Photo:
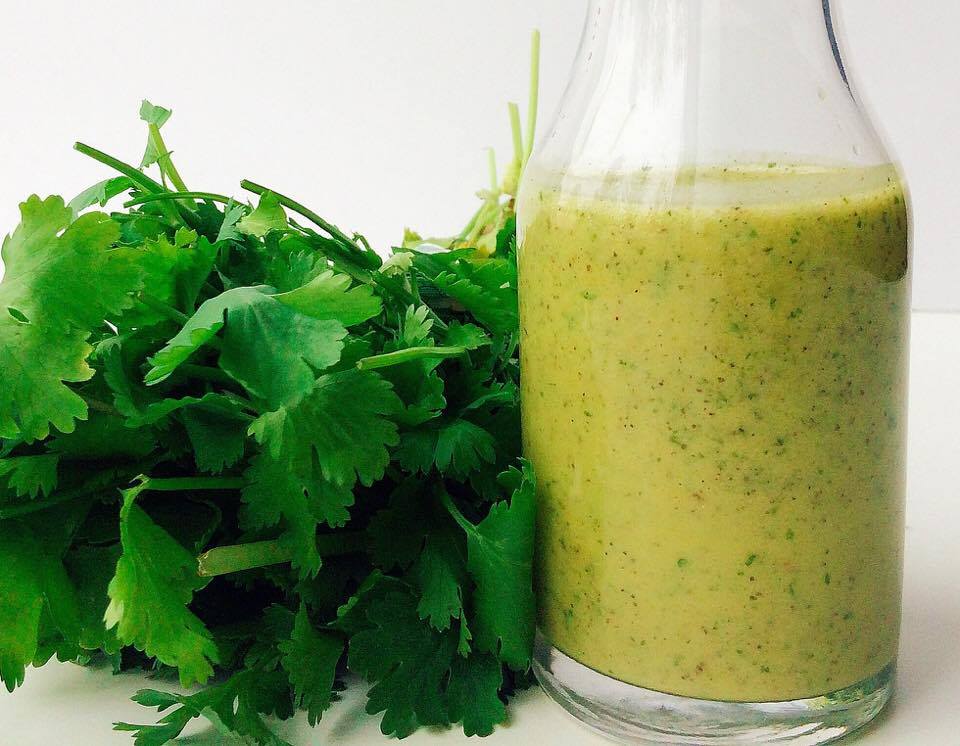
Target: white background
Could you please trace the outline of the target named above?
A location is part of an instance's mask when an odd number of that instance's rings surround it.
[[[77,138],[138,163],[145,135],[136,114],[143,96],[176,112],[165,133],[190,188],[237,193],[240,178],[251,178],[297,197],[343,227],[364,232],[382,249],[397,241],[407,223],[429,233],[456,232],[475,209],[474,192],[486,184],[485,145],[496,145],[504,162],[510,150],[505,101],[526,101],[528,31],[538,26],[544,33],[543,116],[548,119],[562,91],[579,36],[586,0],[164,0],[4,1],[0,6],[0,236],[17,224],[17,204],[31,192],[71,195],[108,174],[69,149]],[[960,310],[960,91],[960,55],[956,43],[960,4],[949,0],[837,0],[837,14],[844,23],[853,73],[908,174],[916,203],[916,308]]]

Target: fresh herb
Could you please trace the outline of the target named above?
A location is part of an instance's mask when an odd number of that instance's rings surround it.
[[[148,129],[147,147],[137,167],[84,144],[76,149],[120,173],[73,199],[31,197],[21,205],[22,223],[2,244],[6,274],[0,286],[0,631],[0,679],[12,692],[30,665],[106,657],[119,669],[142,666],[176,669],[182,686],[207,685],[188,695],[141,690],[135,700],[165,714],[157,725],[119,725],[142,745],[159,746],[176,738],[192,718],[207,717],[222,731],[261,744],[283,744],[268,724],[302,709],[315,724],[331,704],[348,668],[370,682],[368,713],[383,714],[382,731],[404,737],[420,727],[461,723],[466,735],[487,735],[506,718],[506,697],[528,680],[534,623],[533,585],[534,474],[519,457],[519,387],[514,198],[535,130],[537,40],[530,117],[525,136],[514,105],[515,155],[502,184],[493,169],[482,207],[458,236],[426,245],[413,233],[385,260],[360,235],[346,233],[282,193],[245,181],[257,204],[188,188],[161,133],[172,112],[144,101],[140,114]],[[124,211],[88,211],[126,193]]]

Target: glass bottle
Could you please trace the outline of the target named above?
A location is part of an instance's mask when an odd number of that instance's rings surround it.
[[[552,126],[525,172],[519,203],[521,335],[524,447],[539,477],[538,591],[540,604],[536,671],[545,690],[584,722],[617,738],[693,744],[826,743],[873,719],[890,697],[898,642],[902,575],[907,365],[910,303],[910,216],[905,186],[851,89],[827,0],[592,0],[574,75]]]

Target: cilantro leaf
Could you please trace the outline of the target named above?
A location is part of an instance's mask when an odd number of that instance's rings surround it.
[[[146,100],[142,100],[139,114],[141,121],[161,127],[169,120],[172,115],[172,111],[161,106],[154,105]]]
[[[227,204],[215,241],[216,245],[224,242],[236,240],[241,238],[237,225],[246,213],[246,209],[243,205],[234,203],[232,200]]]
[[[161,712],[171,710],[155,725],[136,725],[117,722],[115,730],[134,733],[136,746],[162,746],[177,738],[190,721],[199,717],[207,718],[224,737],[249,739],[261,746],[291,746],[271,731],[261,715],[272,713],[277,692],[284,690],[281,672],[267,672],[256,670],[242,670],[222,683],[208,687],[193,695],[178,695],[152,690],[140,690],[133,700],[146,707],[155,707]]]
[[[46,619],[49,626],[75,643],[79,633],[79,610],[76,596],[61,559],[74,518],[62,515],[63,525],[33,520],[0,520],[0,563],[4,567],[0,577],[0,638],[0,679],[10,692],[23,683],[26,666],[34,662],[40,648],[41,620]]]
[[[468,737],[478,735],[485,738],[493,733],[495,725],[502,723],[506,720],[506,708],[498,693],[503,684],[503,675],[500,663],[493,655],[478,653],[467,658],[457,657],[452,661],[447,696],[450,720],[454,722],[462,721],[464,734]]]
[[[434,466],[441,473],[462,481],[484,464],[493,464],[496,459],[495,442],[493,436],[481,427],[468,420],[460,418],[451,420],[444,418],[403,434],[397,457],[404,468],[414,472],[429,473]]]
[[[424,545],[426,532],[430,518],[430,489],[418,479],[410,478],[400,484],[391,495],[389,505],[376,513],[367,527],[369,550],[375,564],[385,571],[390,571],[396,568],[407,569],[419,557]]]
[[[296,400],[310,389],[315,379],[314,370],[323,370],[339,361],[346,330],[338,321],[308,317],[277,301],[266,287],[243,287],[229,290],[202,305],[176,336],[150,360],[153,367],[144,380],[149,384],[156,384],[166,379],[196,351],[211,341],[221,330],[225,330],[219,362],[220,367],[255,395],[262,398],[274,407]],[[291,338],[298,341],[296,347],[287,343]]]
[[[283,655],[281,662],[293,687],[298,706],[307,710],[309,723],[313,726],[319,721],[323,712],[331,705],[337,666],[344,650],[344,643],[337,635],[317,631],[310,622],[305,606],[301,606],[296,618],[291,638],[280,643],[279,648]]]
[[[479,258],[472,250],[459,250],[436,254],[415,253],[414,264],[415,269],[443,294],[458,303],[478,321],[493,332],[503,334],[513,333],[518,328],[517,279],[516,265],[512,260],[496,258]]]
[[[494,504],[486,518],[477,525],[470,523],[446,495],[448,509],[467,535],[467,567],[476,584],[473,600],[472,630],[477,648],[495,655],[513,669],[523,671],[529,666],[535,626],[535,602],[532,583],[532,570],[535,515],[535,481],[531,467],[524,461],[522,470],[512,469],[501,476],[501,483],[513,492],[511,501]]]
[[[429,534],[419,557],[411,570],[411,575],[421,589],[421,597],[417,609],[420,618],[429,621],[434,628],[443,631],[450,628],[451,620],[461,618],[463,610],[462,588],[466,585],[467,575],[464,552],[460,544],[461,538],[445,527]]]
[[[315,574],[321,565],[315,544],[316,527],[322,522],[332,527],[342,526],[350,518],[346,508],[353,504],[352,488],[358,479],[367,486],[381,477],[389,460],[387,447],[397,442],[397,426],[387,418],[399,409],[399,403],[388,383],[375,374],[352,370],[320,377],[312,391],[293,407],[286,407],[262,416],[251,426],[251,432],[266,450],[254,458],[246,474],[247,485],[243,492],[246,522],[253,528],[266,528],[282,522],[284,530],[280,540],[292,550],[294,566],[307,575]]]
[[[0,460],[0,484],[6,483],[6,487],[14,492],[17,496],[35,498],[40,494],[49,495],[56,486],[58,477],[57,473],[60,457],[56,454],[4,458]]]
[[[508,258],[514,256],[516,252],[517,242],[517,218],[515,214],[509,217],[497,234],[496,245],[494,256],[501,258]]]
[[[187,406],[184,411],[182,417],[186,432],[192,446],[197,467],[202,472],[217,474],[237,463],[243,457],[246,440],[246,420],[238,414],[236,407],[228,404],[217,411],[210,407]],[[215,399],[216,395],[208,395],[205,401],[230,402],[222,397]]]
[[[297,404],[264,415],[251,426],[251,432],[275,459],[294,464],[311,464],[316,458],[316,466],[324,480],[351,488],[358,480],[368,486],[381,477],[389,461],[387,447],[398,444],[397,427],[389,418],[400,410],[400,402],[389,383],[375,373],[355,370],[320,376],[309,393]]]
[[[133,183],[127,176],[117,176],[105,180],[93,185],[76,196],[66,205],[71,209],[74,219],[83,211],[95,205],[104,206],[113,198],[133,187]]]
[[[260,198],[258,207],[245,216],[237,222],[236,228],[240,233],[262,238],[271,230],[283,230],[288,226],[286,214],[275,195],[266,191]]]
[[[68,575],[75,586],[80,618],[80,628],[77,642],[81,649],[90,651],[102,650],[110,655],[120,651],[120,642],[113,631],[106,628],[103,619],[109,601],[107,589],[120,556],[121,548],[118,544],[107,546],[78,546],[70,550],[64,557],[63,562]]]
[[[148,289],[152,299],[176,308],[192,311],[201,288],[212,269],[217,252],[216,246],[192,230],[182,228],[175,233],[172,240],[164,234],[146,240],[134,255],[143,272],[144,287]],[[123,315],[121,322],[124,329],[147,326],[158,323],[166,318],[152,307],[139,303]]]
[[[439,725],[448,723],[444,689],[445,680],[456,651],[457,638],[453,635],[439,633],[422,622],[416,610],[417,600],[410,590],[389,592],[381,598],[375,598],[364,609],[367,628],[353,635],[349,643],[348,666],[374,683],[368,694],[367,712],[372,714],[384,713],[380,729],[385,735],[408,736],[421,725]]]
[[[409,306],[406,310],[401,326],[400,346],[409,348],[421,346],[428,344],[432,345],[430,334],[435,322],[429,315],[430,309],[426,306]]]
[[[247,484],[242,493],[245,509],[242,518],[245,525],[252,529],[263,529],[282,524],[281,544],[289,550],[294,568],[298,568],[304,576],[315,575],[322,564],[316,545],[317,526],[324,523],[332,527],[340,527],[349,520],[348,507],[354,503],[352,490],[325,480],[315,469],[311,461],[302,460],[310,454],[294,455],[287,459],[278,459],[265,452],[253,457],[251,465],[244,474]]]
[[[149,486],[149,480],[144,479],[137,485],[124,491],[120,522],[123,551],[108,589],[110,602],[105,614],[107,628],[116,627],[118,636],[125,645],[133,645],[168,665],[178,667],[183,686],[206,681],[213,673],[212,664],[218,661],[218,652],[211,635],[201,620],[187,608],[195,592],[207,584],[198,576],[196,558],[159,526],[136,504],[137,499]]]
[[[359,285],[351,289],[351,281],[349,277],[328,271],[318,275],[299,288],[275,296],[277,300],[305,315],[316,319],[333,320],[340,322],[345,327],[355,326],[380,314],[383,305],[369,285]]]
[[[42,201],[34,195],[21,205],[22,224],[4,240],[1,253],[6,269],[0,289],[0,437],[19,438],[30,441],[47,437],[51,425],[64,433],[73,429],[75,420],[86,417],[87,407],[81,396],[65,384],[87,381],[94,373],[86,361],[91,349],[86,340],[93,329],[132,304],[131,293],[141,286],[141,270],[132,262],[130,250],[110,248],[120,235],[117,224],[101,213],[89,213],[72,222],[72,213],[58,196]]]
[[[490,258],[477,267],[465,264],[458,265],[458,272],[445,272],[433,278],[434,284],[444,293],[464,306],[475,318],[494,332],[509,333],[515,330],[518,324],[518,310],[516,292],[516,269],[510,262]],[[464,266],[471,266],[470,270],[465,270]]]
[[[462,324],[454,320],[448,327],[445,334],[444,344],[448,346],[456,346],[463,347],[469,350],[477,349],[491,344],[490,338],[481,328],[471,324]]]
[[[172,115],[172,111],[152,104],[148,100],[143,100],[140,109],[140,119],[149,125],[159,128],[163,127]],[[141,160],[140,168],[144,169],[158,162],[169,154],[159,150],[155,138],[151,137],[148,141],[145,152]]]

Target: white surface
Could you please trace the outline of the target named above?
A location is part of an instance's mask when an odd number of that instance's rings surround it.
[[[873,728],[847,742],[859,746],[947,746],[958,743],[960,724],[960,596],[957,577],[960,564],[960,336],[960,314],[915,314],[913,332],[906,583],[899,689],[892,707]],[[112,721],[154,722],[150,712],[126,700],[138,688],[152,685],[140,675],[110,676],[106,671],[88,671],[73,666],[51,665],[38,671],[28,671],[26,687],[11,696],[0,694],[0,743],[4,746],[119,746],[132,743],[127,735],[110,731]],[[587,731],[538,691],[525,692],[510,710],[513,721],[487,741],[491,746],[527,746],[538,743],[553,746],[598,746],[604,742]],[[317,730],[311,730],[301,718],[278,729],[295,746],[371,746],[386,742],[379,733],[377,719],[363,715],[364,693],[356,686],[328,713]],[[438,746],[466,741],[460,732],[420,733],[403,742],[415,746]],[[223,740],[200,727],[200,734],[182,741],[193,746],[222,746]]]
[[[167,134],[189,187],[237,193],[240,178],[258,180],[301,199],[338,224],[367,233],[380,249],[398,241],[405,223],[432,233],[457,231],[475,209],[474,191],[486,185],[485,145],[495,145],[504,161],[510,149],[505,100],[526,100],[528,31],[537,25],[544,33],[543,115],[549,117],[560,95],[579,36],[586,0],[367,0],[358,3],[339,0],[168,0],[160,4],[151,0],[34,0],[3,3],[0,63],[0,236],[16,225],[18,203],[32,192],[73,194],[107,175],[106,170],[69,150],[78,138],[138,162],[144,141],[136,110],[143,96],[176,110]],[[836,0],[837,16],[846,20],[852,71],[906,169],[915,196],[917,233],[916,307],[960,310],[960,222],[952,217],[960,198],[960,96],[956,95],[960,61],[956,45],[960,3],[943,0]]]

